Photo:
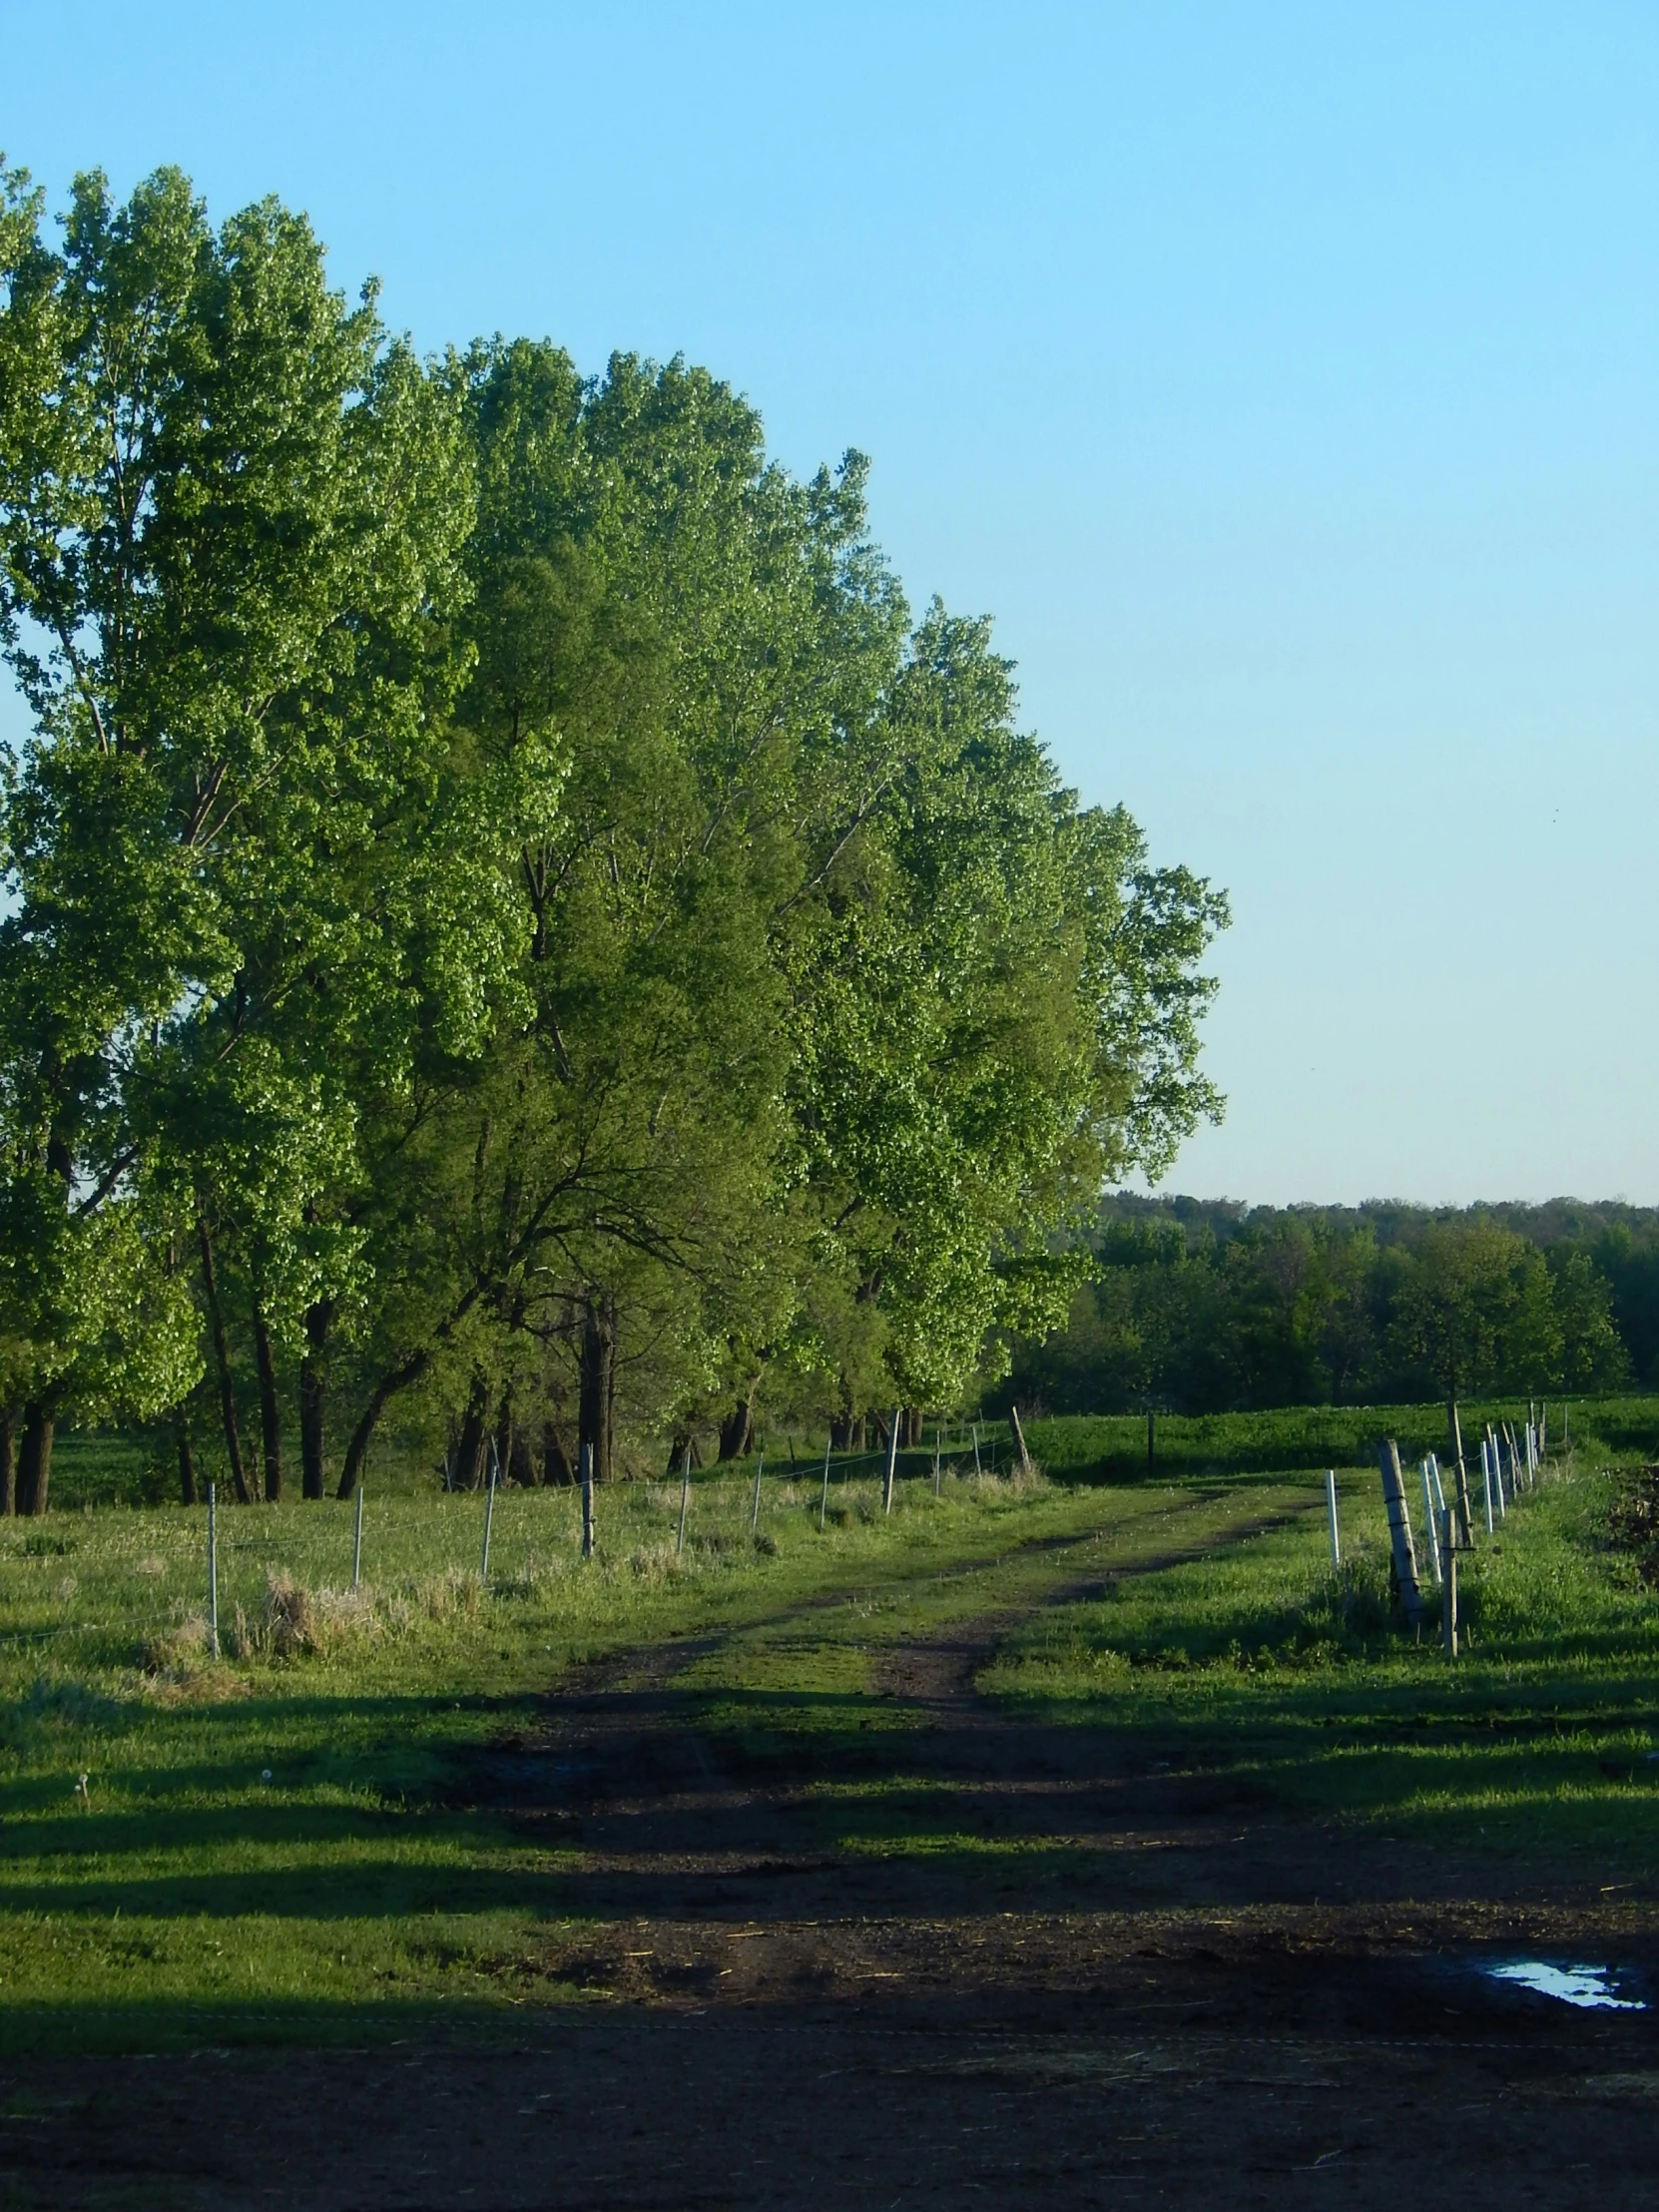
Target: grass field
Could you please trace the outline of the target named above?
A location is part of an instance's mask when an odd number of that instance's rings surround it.
[[[1452,1670],[1432,1641],[1413,1645],[1388,1610],[1384,1526],[1374,1467],[1343,1467],[1344,1569],[1330,1570],[1321,1488],[1300,1467],[1252,1468],[1262,1440],[1235,1429],[1235,1464],[1134,1482],[1067,1479],[1067,1424],[1033,1429],[1049,1477],[976,1479],[958,1463],[934,1486],[919,1458],[886,1520],[870,1463],[837,1479],[822,1534],[817,1475],[768,1476],[757,1542],[750,1467],[694,1483],[684,1555],[677,1558],[678,1484],[622,1484],[600,1496],[600,1558],[583,1563],[571,1493],[505,1491],[496,1503],[489,1589],[480,1586],[481,1498],[369,1486],[362,1590],[350,1591],[352,1508],[334,1503],[221,1513],[221,1660],[204,1647],[204,1513],[180,1508],[84,1507],[0,1530],[0,2041],[129,2046],[389,2033],[433,2007],[497,2012],[524,1997],[518,1962],[585,1915],[582,1854],[478,1806],[470,1778],[488,1748],[537,1727],[561,1678],[610,1655],[675,1650],[701,1727],[735,1741],[749,1760],[833,1769],[813,1810],[827,1851],[871,1860],[1006,1861],[1017,1884],[1075,1845],[967,1825],[949,1792],[906,1783],[904,1741],[926,1715],[889,1686],[893,1656],[934,1646],[967,1620],[997,1623],[980,1690],[1035,1721],[1110,1728],[1172,1770],[1220,1778],[1293,1816],[1518,1855],[1607,1884],[1642,1880],[1659,1839],[1659,1642],[1654,1598],[1606,1536],[1617,1438],[1652,1449],[1631,1402],[1573,1416],[1578,1445],[1464,1570],[1470,1649]],[[887,1745],[882,1770],[848,1781],[845,1751],[877,1737]],[[577,1992],[544,1978],[543,1999]]]

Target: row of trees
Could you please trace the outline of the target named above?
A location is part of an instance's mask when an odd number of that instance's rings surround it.
[[[187,1499],[205,1453],[242,1498],[280,1497],[295,1435],[304,1495],[352,1489],[382,1419],[424,1429],[470,1482],[493,1447],[519,1480],[563,1480],[586,1449],[601,1477],[699,1434],[740,1450],[763,1397],[855,1427],[873,1405],[946,1403],[975,1388],[1005,1342],[1060,1322],[1087,1261],[1066,1248],[1108,1179],[1161,1168],[1216,1097],[1196,1065],[1204,948],[1226,917],[1222,898],[1183,869],[1154,869],[1127,815],[1082,808],[1016,721],[1013,683],[985,625],[930,607],[918,622],[867,536],[860,457],[800,483],[767,459],[752,407],[703,370],[621,356],[590,380],[553,344],[496,339],[425,361],[330,286],[309,226],[273,200],[213,228],[185,177],[161,171],[118,207],[98,175],[79,180],[57,243],[25,174],[0,171],[0,635],[33,727],[5,770],[0,937],[0,1469],[20,1510],[44,1509],[57,1424],[143,1419],[167,1432]]]
[[[1581,1208],[1430,1210],[1396,1206],[1283,1211],[1116,1198],[1104,1202],[1091,1242],[1097,1273],[1076,1293],[1063,1331],[1015,1346],[1010,1387],[1055,1410],[1127,1410],[1151,1403],[1189,1412],[1305,1403],[1408,1401],[1475,1390],[1588,1392],[1651,1378],[1659,1350],[1659,1215],[1633,1223]]]

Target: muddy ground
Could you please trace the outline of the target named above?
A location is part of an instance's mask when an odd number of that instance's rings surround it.
[[[550,1697],[544,1728],[498,1750],[468,1779],[470,1800],[581,1854],[567,1903],[583,1934],[550,1929],[537,1955],[502,1961],[512,2028],[315,2055],[283,2048],[147,2058],[9,2061],[0,2069],[0,2204],[44,2207],[548,2208],[933,2206],[1651,2206],[1659,2197],[1659,2009],[1583,2012],[1491,1981],[1482,1966],[1522,1949],[1625,1966],[1659,2003],[1659,1910],[1581,1869],[1516,1866],[1307,1824],[1101,1730],[1032,1728],[978,1697],[973,1678],[1017,1616],[1002,1611],[885,1655],[880,1686],[913,1726],[862,1733],[853,1748],[745,1751],[681,1679],[710,1646],[687,1645],[591,1671]],[[828,1759],[842,1778],[926,1787],[956,1833],[983,1843],[1046,1843],[1036,1875],[1025,1851],[875,1856],[829,1842],[820,1796]],[[1048,1599],[1081,1591],[1059,1555]]]

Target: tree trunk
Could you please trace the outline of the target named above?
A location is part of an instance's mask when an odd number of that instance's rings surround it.
[[[268,1502],[280,1502],[282,1485],[279,1412],[273,1345],[263,1313],[257,1303],[254,1312],[254,1331],[259,1381],[262,1430],[264,1493]]]
[[[537,1486],[538,1474],[530,1446],[529,1431],[525,1424],[514,1421],[510,1440],[510,1450],[504,1466],[508,1478],[516,1485],[527,1488]]]
[[[16,1504],[18,1513],[29,1516],[43,1514],[48,1510],[50,1472],[55,1423],[54,1416],[36,1400],[26,1406],[22,1449],[16,1483]]]
[[[16,1479],[15,1410],[11,1405],[0,1407],[0,1515],[11,1518],[17,1511]]]
[[[924,1409],[917,1406],[906,1408],[902,1441],[905,1448],[918,1448],[922,1445]]]
[[[751,1448],[753,1428],[753,1389],[740,1397],[722,1421],[719,1440],[718,1459],[724,1462],[744,1457]]]
[[[200,1248],[216,1363],[223,1429],[237,1498],[240,1503],[252,1502],[240,1441],[226,1330],[218,1288],[212,1244],[205,1218],[199,1220]]]
[[[613,1402],[614,1308],[607,1298],[590,1296],[584,1303],[580,1369],[579,1447],[591,1450],[592,1475],[596,1484],[611,1479],[611,1418]]]
[[[557,1425],[549,1418],[543,1425],[542,1482],[547,1485],[571,1486],[577,1478]]]
[[[302,1476],[302,1494],[307,1499],[321,1499],[325,1494],[324,1461],[324,1383],[321,1367],[331,1319],[331,1302],[319,1301],[308,1310],[305,1320],[306,1350],[301,1363],[299,1379],[299,1399]]]
[[[361,1476],[366,1454],[379,1418],[391,1397],[423,1376],[430,1362],[430,1353],[420,1350],[378,1380],[367,1405],[348,1441],[335,1497],[345,1499],[352,1495]]]
[[[494,1459],[498,1472],[498,1479],[505,1480],[511,1472],[516,1425],[512,1404],[512,1391],[510,1382],[504,1390],[499,1404],[493,1433]],[[485,1474],[489,1472],[489,1462],[486,1458]]]
[[[833,1449],[851,1452],[860,1452],[865,1448],[867,1437],[867,1416],[861,1412],[844,1411],[831,1420],[831,1440]]]
[[[451,1479],[451,1488],[472,1490],[479,1486],[486,1447],[487,1392],[484,1377],[475,1375],[453,1460]]]
[[[177,1446],[182,1502],[187,1506],[196,1504],[198,1494],[193,1453],[186,1410],[181,1406],[177,1421]]]

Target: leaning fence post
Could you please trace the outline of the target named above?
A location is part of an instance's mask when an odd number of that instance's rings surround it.
[[[490,1437],[491,1460],[489,1481],[487,1490],[480,1573],[481,1583],[487,1587],[493,1515],[499,1464],[494,1435]]]
[[[898,1443],[900,1408],[895,1407],[889,1432],[887,1457],[883,1490],[883,1509],[889,1515],[892,1507]]]
[[[1029,1475],[1032,1470],[1032,1464],[1027,1448],[1017,1406],[1011,1403],[1010,1410],[1013,1433],[1018,1447],[1022,1473]]]
[[[1472,1510],[1456,1400],[1451,1399],[1448,1408],[1455,1467],[1455,1485],[1461,1537],[1464,1548],[1472,1544]]]
[[[365,1484],[360,1481],[356,1484],[352,1579],[352,1588],[358,1587],[360,1582],[363,1524],[363,1504]]]
[[[758,1456],[752,1512],[752,1536],[758,1532],[759,1515],[760,1509],[762,1476],[764,1469],[764,1453]]]
[[[218,1585],[217,1566],[217,1520],[216,1485],[210,1481],[208,1488],[208,1528],[210,1620],[210,1649],[212,1658],[217,1661],[220,1657]]]
[[[585,1559],[591,1559],[594,1553],[594,1510],[593,1445],[589,1442],[581,1445],[582,1535],[581,1555]]]
[[[820,1523],[821,1533],[825,1530],[827,1519],[828,1492],[830,1484],[830,1458],[832,1446],[832,1431],[827,1438],[823,1475],[823,1483],[821,1499],[821,1518]]]
[[[691,1447],[689,1441],[685,1447],[683,1457],[683,1476],[676,1548],[676,1557],[683,1553],[683,1549],[689,1499],[689,1489],[691,1465]]]
[[[1421,1475],[1425,1506],[1425,1523],[1432,1576],[1436,1585],[1440,1585],[1443,1580],[1437,1528],[1436,1507],[1430,1480],[1429,1461],[1425,1458],[1421,1464]]]
[[[1328,1506],[1331,1555],[1333,1567],[1340,1566],[1341,1560],[1337,1489],[1334,1468],[1326,1471],[1326,1486]]]
[[[977,1421],[972,1424],[972,1445],[974,1461],[975,1476],[978,1477],[982,1474]]]
[[[1492,1477],[1499,1521],[1506,1519],[1506,1507],[1503,1488],[1499,1441],[1496,1432],[1488,1422],[1487,1434],[1490,1441]]]
[[[1407,1619],[1419,1626],[1424,1606],[1417,1580],[1413,1538],[1406,1506],[1396,1441],[1388,1437],[1380,1445],[1380,1465],[1396,1579]]]
[[[1492,1489],[1488,1445],[1483,1438],[1480,1443],[1481,1464],[1484,1501],[1484,1512],[1486,1532],[1491,1535],[1494,1531]]]

